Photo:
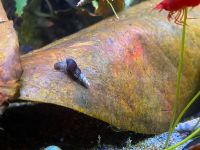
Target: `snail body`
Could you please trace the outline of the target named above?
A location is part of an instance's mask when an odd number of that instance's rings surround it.
[[[64,61],[58,62],[54,64],[54,69],[65,73],[70,75],[70,78],[71,76],[74,80],[78,80],[80,83],[81,84],[85,87],[88,88],[90,84],[89,83],[89,82],[85,76],[81,71],[76,62],[72,59],[66,59],[66,61]]]

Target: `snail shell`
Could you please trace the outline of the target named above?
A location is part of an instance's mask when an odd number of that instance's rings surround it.
[[[64,62],[58,62],[54,64],[54,69],[62,72],[66,72],[67,68],[67,64]]]
[[[76,62],[72,59],[66,59],[66,61],[58,62],[54,64],[54,69],[55,69],[59,71],[69,74],[74,80],[78,80],[80,83],[81,84],[87,88],[90,86],[89,82],[85,76],[81,71]]]

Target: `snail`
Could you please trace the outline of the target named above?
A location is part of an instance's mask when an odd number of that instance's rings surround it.
[[[72,59],[66,59],[66,61],[64,61],[58,62],[54,64],[54,69],[65,73],[69,75],[69,76],[75,80],[78,80],[80,84],[87,88],[89,88],[90,85],[89,82],[85,76],[81,71],[76,62]]]

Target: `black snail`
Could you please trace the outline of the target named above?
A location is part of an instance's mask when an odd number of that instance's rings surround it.
[[[54,64],[54,69],[68,74],[75,80],[78,80],[80,83],[81,84],[85,87],[88,88],[90,84],[89,83],[87,79],[83,73],[81,71],[76,62],[72,59],[66,59],[66,61],[58,62]]]

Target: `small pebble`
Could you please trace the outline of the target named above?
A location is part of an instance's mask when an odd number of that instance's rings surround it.
[[[175,131],[182,133],[185,132],[192,132],[198,129],[199,127],[200,129],[200,124],[199,120],[200,122],[200,117],[199,117],[195,119],[194,119],[181,123],[179,123],[175,129]]]
[[[43,149],[46,150],[60,150],[62,149],[57,146],[49,146]]]

